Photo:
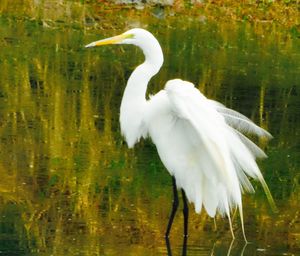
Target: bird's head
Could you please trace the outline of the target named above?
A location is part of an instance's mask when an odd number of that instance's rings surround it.
[[[137,46],[142,49],[145,56],[146,61],[151,64],[152,67],[157,73],[163,62],[163,54],[160,46],[157,40],[151,33],[146,30],[139,28],[134,28],[116,36],[108,38],[93,42],[85,46],[86,48],[105,45],[118,44],[131,44]]]

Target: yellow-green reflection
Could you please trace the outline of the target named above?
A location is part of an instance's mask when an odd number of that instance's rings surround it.
[[[38,12],[31,10],[28,0],[24,5],[9,5],[9,1],[4,1],[0,4],[3,15],[0,19],[1,30],[0,51],[0,210],[1,226],[0,251],[7,254],[50,255],[166,255],[166,250],[163,236],[169,213],[172,195],[170,178],[162,166],[150,141],[142,141],[135,150],[128,150],[119,133],[118,112],[123,90],[130,73],[138,62],[142,61],[142,54],[133,47],[110,47],[86,51],[83,47],[87,42],[117,33],[112,29],[96,30],[87,26],[86,19],[90,14],[85,5],[73,4],[49,6],[49,1],[33,1],[39,4]],[[289,33],[268,25],[226,24],[203,23],[195,20],[170,18],[165,20],[134,14],[129,10],[126,17],[128,21],[116,29],[122,31],[132,24],[148,27],[160,39],[165,55],[165,65],[159,74],[151,83],[149,92],[154,93],[163,87],[166,80],[179,77],[192,81],[207,95],[246,114],[262,126],[270,130],[275,137],[268,147],[264,141],[259,142],[266,150],[270,157],[260,164],[280,210],[278,215],[272,215],[263,192],[257,183],[257,194],[244,197],[246,234],[253,244],[245,248],[245,255],[253,255],[260,250],[267,255],[299,252],[299,135],[299,73],[299,39],[291,37]],[[217,217],[215,222],[204,213],[198,215],[191,213],[188,255],[200,251],[207,254],[225,255],[229,249],[231,237],[227,220]],[[180,252],[182,240],[182,217],[179,213],[172,231],[171,245],[175,256]],[[243,242],[238,241],[232,245],[232,254],[240,254],[243,249]],[[240,222],[236,216],[234,226],[237,237],[241,238]],[[68,10],[71,15],[61,22],[63,15]],[[19,20],[16,9],[22,6]],[[111,22],[106,16],[106,24],[113,24],[113,14]],[[121,13],[120,20],[125,20]]]

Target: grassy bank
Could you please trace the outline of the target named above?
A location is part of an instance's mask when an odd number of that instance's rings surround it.
[[[300,0],[281,0],[277,1],[271,0],[245,0],[241,1],[225,0],[208,0],[204,1],[194,0],[146,0],[142,1],[130,0],[79,0],[49,1],[50,0],[37,1],[29,0],[19,1],[2,0],[0,6],[0,16],[6,15],[13,16],[18,18],[27,17],[33,20],[44,22],[44,26],[62,25],[81,27],[95,26],[103,28],[107,25],[111,27],[118,27],[129,19],[153,17],[159,19],[172,19],[183,18],[188,16],[192,22],[242,22],[254,24],[262,23],[266,23],[281,27],[291,33],[296,37],[300,37]]]
[[[181,15],[188,15],[194,17],[199,17],[200,21],[210,20],[219,21],[246,21],[254,23],[258,22],[275,23],[289,28],[300,29],[300,0],[282,0],[278,1],[266,0],[246,0],[242,1],[224,0],[219,1],[215,0],[199,1],[182,0],[166,1],[157,1],[153,3],[155,1],[146,1],[145,4],[135,0],[133,4],[123,3],[119,1],[99,0],[93,1],[85,1],[91,3],[103,11],[114,10],[123,8],[128,9],[132,8],[138,11],[155,12],[159,13],[159,8],[161,17]]]

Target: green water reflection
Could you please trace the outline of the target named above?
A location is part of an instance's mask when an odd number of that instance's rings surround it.
[[[279,209],[279,214],[272,214],[264,194],[259,184],[255,184],[257,194],[244,196],[245,229],[249,240],[253,242],[244,249],[244,255],[297,255],[300,251],[299,197],[300,141],[300,41],[284,31],[269,24],[211,24],[183,18],[159,20],[154,17],[128,16],[128,23],[117,28],[101,30],[83,26],[79,19],[69,23],[52,19],[41,21],[28,12],[15,16],[12,7],[8,10],[4,0],[0,20],[0,240],[0,255],[167,255],[163,237],[169,213],[172,194],[170,177],[162,166],[150,141],[143,141],[133,150],[128,150],[119,132],[118,113],[123,90],[127,79],[134,68],[143,58],[139,50],[133,47],[111,47],[89,50],[82,48],[85,44],[99,38],[116,34],[135,24],[146,27],[154,33],[162,44],[165,56],[165,66],[150,84],[149,93],[156,93],[168,79],[179,77],[194,82],[203,93],[245,114],[272,133],[274,138],[268,145],[263,141],[258,141],[270,157],[260,164]],[[215,222],[204,213],[198,215],[191,213],[188,255],[226,255],[231,243],[231,236],[227,220],[217,217]],[[171,243],[174,255],[180,255],[182,239],[182,216],[178,215],[172,231]],[[244,247],[239,220],[235,218],[234,229],[238,239],[232,246],[231,255],[240,255]],[[83,7],[78,4],[75,8],[82,17]]]

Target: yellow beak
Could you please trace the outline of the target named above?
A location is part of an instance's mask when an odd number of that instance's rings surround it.
[[[112,37],[101,40],[96,41],[89,44],[84,47],[88,48],[98,46],[114,44],[118,44],[122,43],[123,40],[128,38],[132,38],[132,35],[128,34],[122,34],[120,35],[119,35]]]

